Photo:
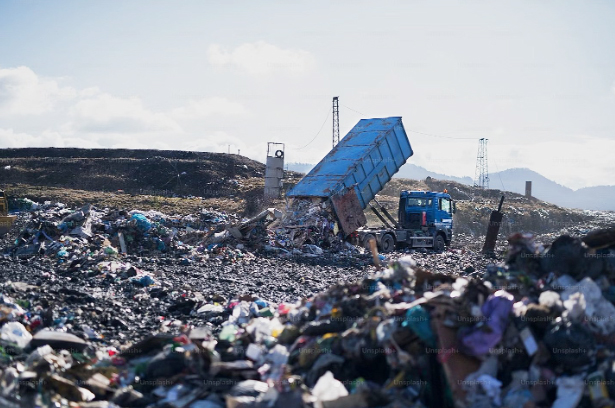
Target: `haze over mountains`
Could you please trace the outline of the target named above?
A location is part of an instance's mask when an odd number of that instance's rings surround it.
[[[532,181],[532,195],[537,198],[563,207],[593,210],[604,210],[615,211],[615,185],[609,185],[588,187],[575,190],[559,184],[528,168],[516,168],[490,174],[490,187],[496,189],[523,194],[525,193],[525,181]],[[449,180],[468,185],[473,185],[473,180],[470,176],[462,177],[452,176],[433,172],[411,163],[406,163],[394,177],[420,180],[429,177],[441,180]],[[288,163],[286,166],[288,170],[307,173],[316,165],[306,163]]]

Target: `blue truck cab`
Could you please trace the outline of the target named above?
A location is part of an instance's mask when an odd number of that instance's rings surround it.
[[[388,252],[398,247],[421,248],[432,248],[438,251],[444,250],[450,243],[453,237],[453,215],[455,211],[455,204],[447,192],[419,191],[401,191],[400,196],[397,221],[382,207],[378,209],[370,205],[371,209],[383,223],[381,228],[367,227],[358,229],[355,238],[355,243],[369,248],[369,241],[373,239],[381,251]]]
[[[398,215],[399,223],[403,229],[414,232],[420,236],[426,233],[434,237],[434,247],[440,247],[440,244],[436,245],[437,237],[440,236],[445,245],[449,245],[452,239],[453,227],[453,214],[455,210],[455,205],[449,194],[445,192],[419,191],[401,191],[400,196]]]

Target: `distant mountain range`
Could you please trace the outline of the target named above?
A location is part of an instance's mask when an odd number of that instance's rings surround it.
[[[536,172],[526,168],[507,169],[490,175],[490,186],[493,188],[500,188],[504,185],[504,190],[515,192],[521,194],[525,194],[525,181],[532,181],[532,195],[537,198],[564,207],[597,210],[604,210],[615,211],[615,186],[611,185],[587,187],[576,190],[561,185],[543,176]]]
[[[432,172],[420,166],[415,165],[410,163],[406,163],[394,176],[395,177],[413,179],[418,180],[422,180],[428,177],[431,177],[440,180],[448,180],[457,182],[462,184],[469,185],[473,185],[473,180],[470,176],[462,177],[450,176],[448,175]]]
[[[574,190],[550,180],[536,172],[526,168],[516,168],[490,174],[490,187],[525,195],[525,181],[532,181],[532,195],[537,198],[563,207],[593,210],[602,210],[615,211],[615,185],[588,187]],[[394,177],[420,180],[430,177],[441,180],[448,180],[471,186],[474,180],[470,177],[456,177],[433,172],[419,166],[407,162]],[[290,163],[286,164],[288,170],[307,173],[316,165],[306,163]]]

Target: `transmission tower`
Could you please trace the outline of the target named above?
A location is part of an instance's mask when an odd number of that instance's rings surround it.
[[[488,139],[482,137],[479,141],[479,145],[477,157],[476,169],[475,174],[474,187],[477,187],[481,189],[488,189],[489,187],[488,161],[487,154],[487,143]]]
[[[338,142],[339,143],[340,138],[339,125],[339,112],[338,97],[336,96],[337,97],[333,97],[333,125],[332,142],[334,148]]]

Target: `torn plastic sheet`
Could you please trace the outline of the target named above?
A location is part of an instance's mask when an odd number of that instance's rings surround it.
[[[499,343],[508,324],[509,320],[509,315],[513,306],[513,295],[501,290],[488,298],[481,308],[482,313],[485,319],[474,326],[461,328],[458,333],[459,347],[461,351],[468,355],[477,357],[486,355],[493,348]]]

